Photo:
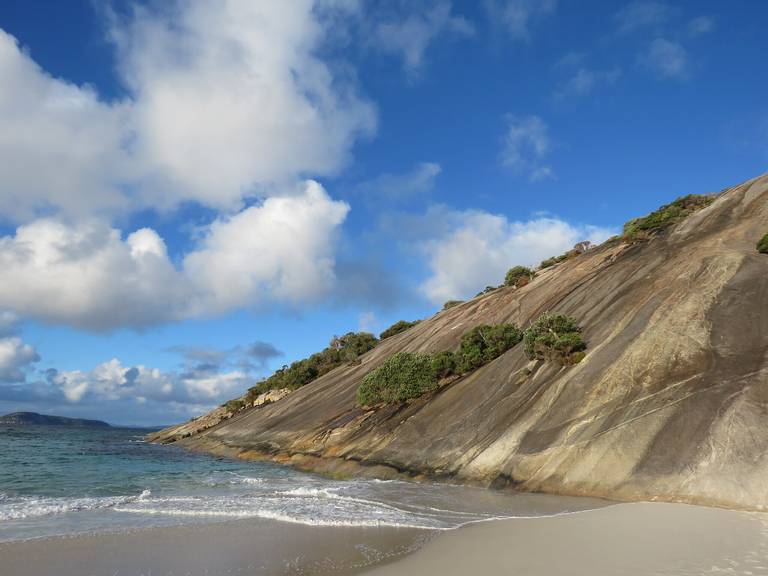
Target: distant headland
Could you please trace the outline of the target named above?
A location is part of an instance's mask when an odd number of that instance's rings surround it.
[[[0,425],[9,426],[61,426],[87,428],[107,428],[112,427],[107,423],[102,421],[76,418],[70,418],[58,416],[47,415],[31,412],[15,412],[0,417]]]

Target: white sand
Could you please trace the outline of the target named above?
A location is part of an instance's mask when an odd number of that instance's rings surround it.
[[[370,576],[392,576],[428,575],[453,576],[516,575],[535,576],[586,575],[611,576],[728,574],[753,575],[768,575],[768,515],[675,504],[640,503],[626,504],[559,517],[507,520],[473,525],[440,536],[415,553],[391,564],[372,569],[365,573]]]

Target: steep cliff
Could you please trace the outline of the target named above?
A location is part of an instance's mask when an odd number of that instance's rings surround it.
[[[768,175],[722,192],[714,202],[667,229],[639,242],[613,241],[538,273],[534,280],[521,288],[502,288],[442,312],[381,343],[356,365],[342,366],[275,403],[246,411],[180,442],[193,448],[286,461],[298,466],[333,472],[407,473],[525,490],[600,496],[626,500],[649,499],[671,500],[768,510],[768,256],[757,252],[756,243],[768,230]],[[524,328],[545,311],[567,314],[579,320],[589,345],[585,359],[571,367],[528,360],[519,345],[492,362],[429,395],[404,404],[367,412],[355,405],[355,391],[363,376],[395,352],[456,349],[462,334],[477,324],[514,322]],[[174,439],[161,433],[156,440]]]

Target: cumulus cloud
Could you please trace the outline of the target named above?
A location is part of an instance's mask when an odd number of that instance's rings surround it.
[[[530,29],[531,23],[553,13],[557,6],[557,0],[486,0],[485,5],[492,22],[502,24],[513,39],[522,40],[530,40]]]
[[[649,44],[645,53],[641,58],[641,62],[660,76],[664,78],[674,78],[679,79],[687,77],[689,73],[689,58],[686,49],[678,43],[664,38],[656,38]]]
[[[333,8],[343,10],[344,3],[302,1],[282,2],[253,2],[249,0],[177,0],[160,13],[138,10],[132,20],[115,24],[114,34],[119,50],[122,73],[134,96],[133,121],[136,127],[136,157],[153,175],[145,195],[162,188],[164,195],[151,201],[179,200],[165,197],[169,188],[184,200],[195,200],[209,206],[231,209],[244,197],[302,174],[325,175],[339,170],[354,139],[372,132],[375,126],[374,108],[356,94],[353,83],[316,56],[327,35],[320,15]]]
[[[130,103],[102,103],[94,90],[86,86],[79,87],[60,79],[54,78],[39,68],[28,55],[21,50],[15,38],[0,30],[0,113],[0,164],[0,212],[5,220],[24,221],[50,211],[63,212],[67,215],[90,213],[108,213],[129,208],[131,200],[122,187],[130,178],[130,162],[123,145],[130,132]]]
[[[552,146],[547,125],[540,117],[535,115],[520,117],[510,115],[506,117],[507,128],[503,140],[503,145],[501,153],[501,161],[503,165],[518,172],[525,173],[532,182],[555,177],[552,169],[546,162],[546,158],[551,150]]]
[[[0,383],[15,383],[22,382],[26,380],[25,368],[39,361],[40,357],[33,347],[24,343],[19,337],[14,336],[10,337],[0,338]]]
[[[498,285],[511,265],[535,265],[545,258],[562,253],[578,242],[584,240],[599,243],[611,236],[613,231],[593,226],[574,225],[557,218],[543,217],[525,221],[511,221],[502,215],[473,210],[469,211],[443,213],[444,229],[439,235],[422,243],[422,249],[428,263],[431,275],[421,286],[422,292],[432,301],[439,304],[451,299],[470,297],[487,285]]]
[[[350,208],[344,203],[332,200],[317,182],[308,181],[302,194],[284,197],[272,197],[231,217],[218,219],[206,228],[198,245],[185,255],[179,267],[168,256],[164,242],[155,231],[144,227],[123,239],[119,231],[97,221],[73,226],[54,219],[42,219],[19,227],[14,235],[0,238],[0,265],[5,273],[5,281],[0,286],[0,307],[36,319],[94,330],[103,330],[123,326],[140,327],[256,305],[266,300],[294,302],[316,298],[332,288],[335,280],[333,246],[335,234]]]
[[[426,5],[421,5],[415,10],[411,6],[411,11],[405,16],[398,15],[384,19],[373,26],[372,44],[381,50],[401,55],[406,70],[411,74],[417,73],[423,65],[425,53],[431,43],[441,35],[460,37],[472,36],[475,32],[474,26],[465,18],[453,14],[451,3],[447,1],[440,1]]]
[[[168,403],[215,406],[219,402],[239,395],[255,381],[247,373],[239,371],[218,373],[211,371],[177,373],[172,371],[167,372],[141,365],[126,366],[119,360],[114,358],[87,371],[53,371],[47,375],[49,383],[60,391],[68,402],[77,403],[93,400],[100,401],[128,401],[143,404],[149,401]]]
[[[292,2],[252,2],[248,0],[177,0],[136,9],[128,19],[113,18],[112,35],[116,42],[120,73],[129,91],[124,101],[106,102],[91,87],[75,85],[46,73],[21,49],[14,38],[0,30],[0,83],[5,87],[0,95],[0,163],[0,210],[6,219],[24,223],[42,215],[95,216],[124,214],[147,208],[171,208],[189,200],[227,212],[239,209],[244,199],[267,196],[305,176],[333,174],[343,165],[354,139],[374,132],[376,120],[374,107],[358,95],[353,81],[318,55],[327,39],[325,17],[346,9],[343,2],[299,0]]]

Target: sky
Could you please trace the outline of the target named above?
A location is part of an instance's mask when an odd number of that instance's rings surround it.
[[[398,320],[431,317],[447,300],[470,298],[488,285],[498,285],[511,265],[533,265],[586,239],[597,243],[620,231],[622,224],[684,194],[716,192],[766,172],[768,157],[767,3],[743,0],[720,2],[525,0],[290,0],[3,0],[0,13],[0,413],[20,410],[103,419],[116,424],[159,425],[183,421],[238,395],[282,365],[322,349],[333,335],[362,330],[378,333]]]

